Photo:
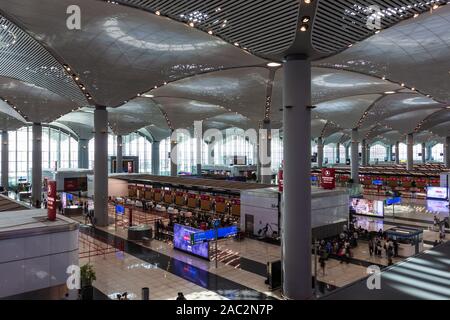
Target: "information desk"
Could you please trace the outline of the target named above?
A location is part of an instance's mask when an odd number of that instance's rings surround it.
[[[82,215],[83,209],[82,207],[78,206],[66,206],[68,207],[64,208],[64,215],[69,216]]]
[[[401,257],[408,257],[413,256],[423,251],[423,230],[419,229],[403,227],[393,227],[393,228],[386,230],[386,234],[389,239],[393,240],[397,240],[399,244],[398,255]]]
[[[152,237],[152,230],[149,226],[145,225],[142,225],[138,226],[133,226],[128,228],[128,240],[143,240],[143,238],[146,238],[151,239]]]

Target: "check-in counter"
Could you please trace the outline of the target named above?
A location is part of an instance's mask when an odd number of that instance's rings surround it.
[[[419,229],[404,227],[394,227],[386,230],[386,234],[389,239],[397,241],[399,245],[398,252],[399,257],[410,257],[415,255],[423,251],[423,230]]]

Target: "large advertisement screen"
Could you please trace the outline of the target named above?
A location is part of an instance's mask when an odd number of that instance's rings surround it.
[[[426,200],[426,207],[427,211],[434,213],[443,213],[448,214],[449,212],[449,204],[447,201],[437,200]]]
[[[191,234],[201,232],[204,230],[196,229],[191,227],[175,224],[174,227],[174,246],[175,248],[189,253],[209,260],[209,243],[205,242],[197,244],[191,245]]]
[[[447,199],[447,188],[443,187],[427,187],[427,198],[430,199],[438,199],[443,200]]]
[[[352,198],[350,204],[350,205],[354,210],[356,214],[366,215],[370,216],[379,217],[384,217],[384,201],[355,198]]]
[[[64,178],[64,191],[67,192],[87,191],[87,177],[77,177],[73,178]]]

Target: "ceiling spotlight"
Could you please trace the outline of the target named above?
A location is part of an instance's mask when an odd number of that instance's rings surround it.
[[[349,44],[348,46],[349,48],[353,46],[353,44]]]
[[[194,27],[194,23],[192,22],[190,22],[189,25],[190,27]]]
[[[413,18],[415,18],[419,16],[418,12],[417,14],[416,12],[413,16]]]
[[[406,85],[403,83],[401,83],[401,86],[404,87]]]
[[[271,62],[267,63],[267,66],[270,67],[277,67],[281,66],[281,63],[275,62]]]
[[[306,23],[310,21],[310,17],[306,16],[305,15],[302,19],[302,22],[305,23]]]
[[[382,80],[386,80],[386,76],[384,76],[383,75]]]
[[[432,8],[434,9],[434,10],[439,8],[439,5],[438,4],[434,4]]]
[[[155,84],[154,89],[157,89],[159,87],[156,85]]]
[[[155,14],[159,16],[161,14],[160,11],[156,11]]]
[[[414,91],[415,91],[415,87],[412,87],[411,90]]]
[[[167,85],[167,82],[162,83],[165,85]]]
[[[376,30],[375,33],[376,34],[380,33],[380,30]]]
[[[236,46],[239,46],[239,43],[238,42],[234,42],[235,47]]]
[[[396,92],[394,91],[388,91],[384,92],[384,94],[393,94]]]
[[[212,32],[214,31],[210,30],[209,29],[208,34],[212,35],[214,33]]]
[[[302,24],[300,28],[300,31],[304,32],[308,29],[308,25],[306,24]]]
[[[151,94],[145,94],[141,96],[144,96],[142,97],[152,98],[155,96]]]
[[[79,81],[79,77],[75,77],[75,81]]]
[[[305,5],[306,4],[310,4],[311,2],[311,0],[304,0]]]

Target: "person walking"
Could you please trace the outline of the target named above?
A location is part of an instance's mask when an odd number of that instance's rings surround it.
[[[178,296],[177,296],[176,300],[187,300],[182,292],[178,292]]]
[[[369,255],[372,256],[374,252],[374,243],[373,238],[370,238],[368,243],[369,249]]]

